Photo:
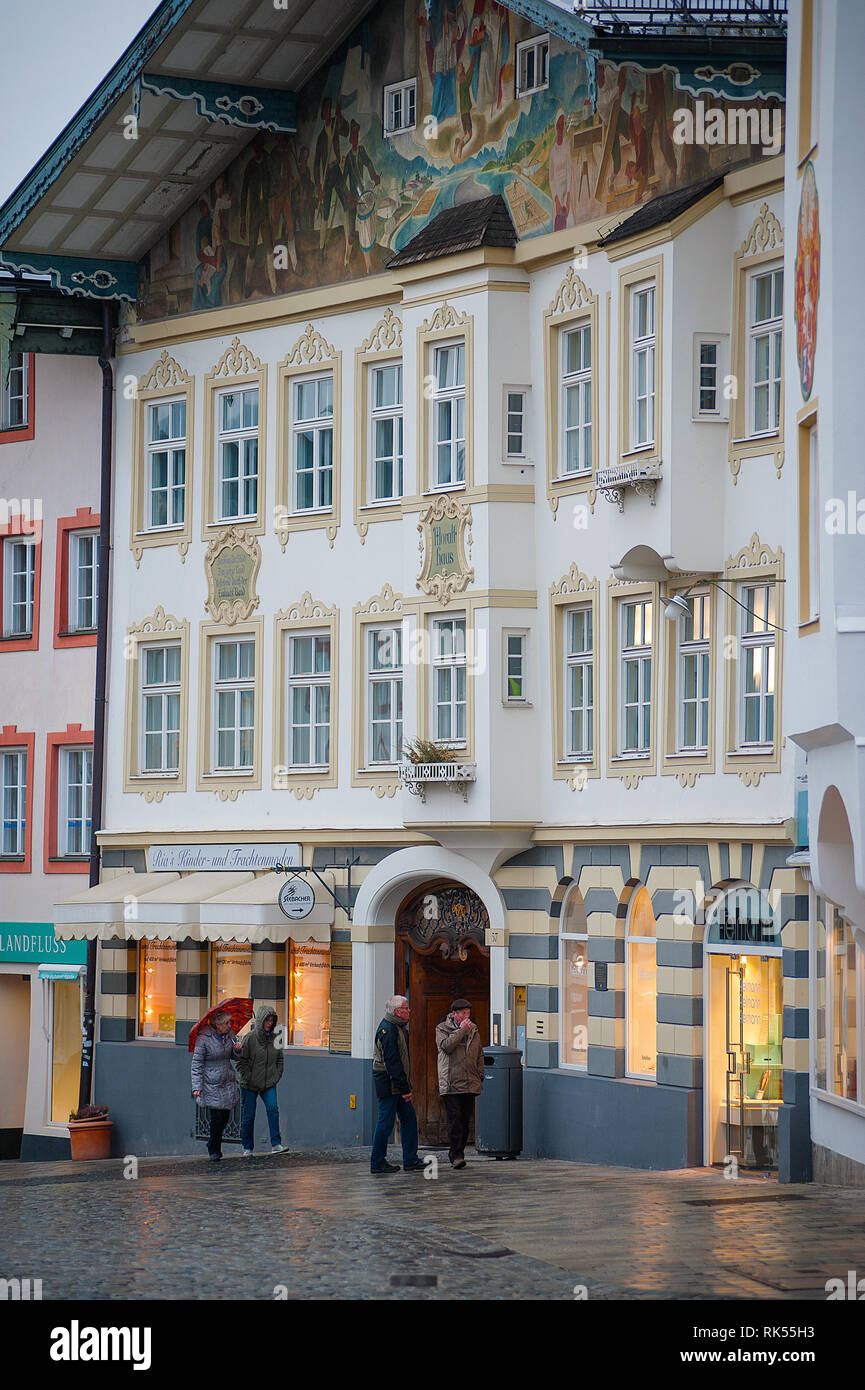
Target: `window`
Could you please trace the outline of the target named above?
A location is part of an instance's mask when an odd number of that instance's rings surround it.
[[[414,78],[384,87],[384,134],[389,136],[414,129],[416,124],[416,104],[417,82]]]
[[[739,746],[744,747],[772,744],[775,736],[775,722],[774,718],[776,589],[774,584],[744,584],[739,587],[740,600],[746,611],[741,610],[739,666],[740,674],[740,700],[739,705],[740,726]]]
[[[620,638],[621,646],[620,683],[621,739],[620,749],[621,753],[649,753],[651,743],[652,600],[639,600],[635,602],[620,602]]]
[[[241,771],[253,768],[255,723],[255,640],[217,641],[215,645],[213,769],[217,771]]]
[[[466,652],[466,617],[433,620],[432,630],[433,694],[433,739],[444,742],[465,742],[467,737],[467,675]]]
[[[173,942],[143,941],[138,946],[139,972],[137,1036],[140,1038],[175,1042],[176,1005],[176,946]]]
[[[315,634],[290,634],[289,639],[289,721],[288,734],[289,764],[293,767],[328,767],[330,758],[331,682],[331,639],[329,633]]]
[[[403,493],[403,391],[401,362],[372,368],[370,372],[372,451],[371,502],[390,501],[400,498]]]
[[[30,379],[32,364],[31,355],[12,350],[9,355],[10,367],[7,381],[0,383],[0,431],[4,432],[8,431],[25,430],[30,423]]]
[[[150,530],[183,527],[185,513],[186,455],[186,398],[178,400],[157,402],[147,406],[147,445],[145,527]]]
[[[82,1012],[81,983],[80,977],[73,980],[55,980],[50,986],[52,995],[51,1010],[52,1027],[50,1044],[51,1056],[51,1122],[65,1125],[71,1112],[78,1109],[79,1097],[82,1036],[81,1026]]]
[[[549,83],[549,37],[545,35],[517,45],[517,79],[516,92],[517,96],[524,96],[548,87]]]
[[[395,764],[401,758],[403,743],[403,697],[402,630],[399,626],[366,628],[367,666],[367,705],[369,713],[368,746],[368,764]]]
[[[330,947],[317,945],[301,945],[291,939],[289,962],[290,981],[289,996],[289,1036],[292,1046],[328,1049],[330,1038]]]
[[[248,998],[251,994],[252,962],[252,947],[247,943],[214,944],[212,952],[211,987],[212,991],[211,1004],[216,1005],[232,998]]]
[[[562,1044],[561,1065],[585,1068],[587,1064],[588,1036],[588,933],[585,903],[575,883],[568,888],[562,907],[560,933],[562,943],[561,958]]]
[[[781,418],[783,277],[783,269],[777,268],[752,274],[748,282],[749,317],[748,321],[749,433],[755,435],[778,432]]]
[[[514,632],[505,630],[503,634],[504,674],[504,684],[503,699],[506,704],[527,704],[527,655],[528,635],[526,631]]]
[[[592,429],[591,326],[587,323],[561,333],[562,354],[561,373],[562,400],[561,404],[562,436],[560,454],[560,476],[590,471],[592,464]]]
[[[32,540],[6,539],[4,546],[4,574],[3,579],[4,601],[4,638],[30,637],[33,632],[36,565],[36,543]]]
[[[528,392],[524,389],[514,389],[506,387],[504,391],[504,418],[505,458],[525,460],[527,452],[527,408]]]
[[[728,404],[724,394],[724,387],[728,356],[728,339],[726,335],[711,335],[699,334],[694,336],[694,370],[692,415],[695,420],[726,420],[728,416]]]
[[[92,748],[82,746],[59,749],[58,823],[58,852],[60,856],[86,856],[90,852],[93,757]]]
[[[259,458],[258,454],[259,392],[257,386],[244,389],[237,388],[217,394],[217,451],[218,467],[216,509],[217,520],[230,521],[257,517]]]
[[[833,908],[828,941],[831,1001],[831,1055],[832,1063],[830,1087],[834,1094],[852,1101],[859,1100],[857,1070],[857,952],[852,925]]]
[[[630,364],[631,408],[630,447],[636,449],[651,446],[655,439],[655,285],[639,285],[631,288],[631,360]]]
[[[325,376],[293,382],[292,452],[294,472],[294,508],[297,512],[326,509],[333,505],[333,375],[329,373]]]
[[[25,855],[27,813],[27,754],[25,750],[3,750],[0,754],[0,775],[2,779],[0,790],[2,797],[2,856],[19,858]]]
[[[180,644],[139,647],[139,657],[141,686],[139,727],[141,731],[141,744],[139,766],[142,773],[175,774],[179,769],[180,741],[181,652]]]
[[[565,754],[569,759],[590,759],[593,752],[593,710],[594,706],[593,671],[593,614],[590,606],[565,610]]]
[[[434,487],[445,487],[464,484],[466,479],[466,431],[465,344],[459,343],[435,347],[432,400],[434,464]]]
[[[628,1075],[656,1078],[657,1062],[657,957],[656,926],[650,895],[642,885],[632,897],[629,907],[626,931],[626,1019],[627,1027],[626,1070]]]
[[[71,533],[69,540],[69,576],[68,593],[69,599],[68,632],[84,632],[96,630],[97,622],[99,553],[98,548],[99,538],[97,532]]]
[[[678,751],[704,751],[708,748],[710,676],[710,596],[707,592],[693,594],[685,599],[689,611],[677,620],[679,653],[678,686],[679,700]]]

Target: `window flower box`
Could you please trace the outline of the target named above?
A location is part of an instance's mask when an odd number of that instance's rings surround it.
[[[426,799],[426,791],[430,785],[441,785],[462,793],[463,799],[467,801],[469,785],[477,779],[477,764],[470,762],[449,761],[421,762],[406,761],[399,764],[398,770],[400,779],[408,792],[419,797],[423,803]]]

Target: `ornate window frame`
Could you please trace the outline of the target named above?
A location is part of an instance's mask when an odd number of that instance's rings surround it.
[[[253,534],[263,534],[266,529],[267,463],[266,429],[267,423],[267,368],[236,335],[215,366],[204,378],[204,442],[202,476],[202,514],[201,539],[206,541],[217,530],[236,525]],[[255,518],[218,518],[215,511],[216,447],[217,430],[215,416],[218,394],[231,387],[246,388],[258,386],[258,461],[257,510]]]
[[[781,222],[764,201],[744,241],[733,259],[733,331],[731,337],[731,375],[737,386],[737,395],[730,401],[729,424],[729,463],[735,486],[744,459],[770,456],[780,479],[784,461],[784,413],[785,389],[784,351],[782,351],[781,396],[778,430],[755,437],[747,435],[749,379],[748,350],[748,280],[755,270],[773,263],[784,264],[784,236]]]
[[[715,772],[715,752],[718,608],[716,602],[717,587],[711,583],[705,586],[695,582],[700,576],[692,575],[667,584],[663,604],[678,595],[684,596],[689,588],[708,589],[709,605],[709,631],[708,646],[709,668],[708,735],[706,752],[678,751],[680,625],[681,619],[678,615],[674,623],[665,623],[664,632],[665,638],[662,658],[664,677],[664,699],[661,713],[663,736],[661,748],[661,775],[677,777],[681,788],[694,787],[699,776]]]
[[[229,623],[200,622],[199,627],[199,660],[198,683],[199,698],[196,791],[213,791],[223,801],[235,801],[242,791],[262,789],[262,731],[264,720],[263,697],[263,671],[264,619],[260,617],[243,622]],[[211,768],[213,727],[212,723],[213,655],[215,640],[222,638],[236,639],[253,635],[255,642],[255,719],[253,765],[249,772],[214,772]]]
[[[127,626],[124,650],[126,662],[126,711],[124,735],[123,793],[140,793],[148,802],[161,801],[167,792],[183,792],[187,789],[189,678],[189,622],[167,614],[160,604],[153,612],[139,623]],[[149,773],[141,771],[139,759],[140,750],[139,727],[140,683],[139,648],[143,645],[176,644],[180,645],[180,719],[179,764],[177,773]]]
[[[424,320],[417,331],[417,396],[418,472],[416,484],[417,492],[424,496],[433,497],[443,492],[470,492],[474,487],[474,317],[467,312],[459,313],[448,300],[444,299],[430,319]],[[465,428],[466,462],[464,482],[438,487],[433,486],[432,431],[432,403],[426,391],[427,380],[432,374],[433,353],[436,347],[460,339],[464,340],[465,354]]]
[[[138,381],[135,390],[132,434],[132,502],[130,514],[130,549],[138,569],[146,549],[175,545],[184,563],[192,538],[192,521],[194,490],[194,378],[185,372],[164,348],[159,358]],[[146,421],[148,404],[184,396],[186,405],[186,441],[184,519],[182,527],[156,531],[147,529],[144,524],[147,480],[147,440]]]
[[[81,725],[67,723],[65,731],[48,732],[46,743],[46,781],[43,835],[43,874],[69,873],[89,873],[89,836],[87,851],[80,856],[61,855],[59,851],[60,793],[61,789],[60,760],[63,753],[73,749],[93,749],[94,737],[93,731],[83,730]]]
[[[470,762],[475,760],[475,677],[473,666],[477,656],[473,649],[476,642],[475,633],[475,615],[480,603],[463,594],[453,600],[453,607],[443,605],[436,600],[416,604],[418,634],[417,638],[419,658],[417,668],[417,725],[418,737],[432,740],[432,682],[430,676],[432,665],[432,622],[433,618],[450,619],[464,617],[466,625],[466,741],[448,741],[448,746],[454,746],[459,750],[459,762]],[[404,715],[407,704],[404,699]]]
[[[620,581],[607,579],[607,688],[605,705],[607,724],[606,772],[608,778],[620,778],[626,790],[637,788],[642,778],[657,774],[659,665],[659,584],[655,582]],[[620,613],[622,601],[647,599],[652,601],[652,643],[650,750],[646,753],[623,753],[619,752],[620,730]]]
[[[728,557],[724,572],[725,588],[736,591],[741,584],[751,581],[773,583],[776,591],[775,616],[777,627],[775,634],[775,701],[773,718],[774,734],[772,750],[747,751],[737,747],[737,717],[739,694],[739,667],[741,656],[739,637],[739,606],[728,595],[725,612],[725,641],[732,638],[737,659],[725,662],[724,750],[723,769],[724,773],[737,773],[746,786],[758,786],[763,775],[781,771],[784,632],[784,555],[781,547],[774,551],[760,540],[758,533],[754,532],[750,541],[735,554]]]
[[[620,270],[618,280],[619,318],[618,339],[618,462],[622,467],[635,460],[660,465],[663,457],[664,319],[663,256],[658,256]],[[654,392],[654,438],[652,442],[634,447],[631,442],[631,356],[632,290],[643,286],[647,281],[654,284],[655,371]]]
[[[407,683],[405,677],[408,664],[406,618],[408,613],[403,595],[386,582],[380,592],[371,596],[365,603],[358,603],[353,609],[352,714],[352,765],[351,786],[366,787],[380,799],[384,797],[392,798],[401,785],[397,772],[397,765],[373,767],[366,766],[366,721],[367,717],[365,648],[368,628],[380,626],[402,627],[403,649],[403,715],[405,731]]]
[[[544,314],[544,365],[546,444],[546,490],[549,504],[555,518],[561,497],[585,492],[587,501],[593,509],[597,497],[596,480],[599,456],[600,409],[600,372],[598,295],[590,291],[570,264],[554,297]],[[560,451],[560,421],[561,345],[564,332],[580,323],[589,323],[592,356],[591,379],[592,435],[591,470],[581,475],[560,476],[558,470]]]
[[[369,501],[370,457],[370,384],[372,368],[390,364],[403,363],[403,411],[405,411],[405,372],[403,360],[402,320],[389,306],[369,335],[355,351],[355,439],[353,521],[363,546],[371,523],[400,519],[406,506],[416,505],[417,499],[404,493],[401,498],[388,501]],[[404,459],[403,480],[405,489],[406,472]]]
[[[275,670],[272,723],[273,737],[273,761],[271,785],[274,790],[290,790],[298,800],[312,798],[317,790],[338,786],[338,737],[339,715],[338,660],[339,615],[338,606],[329,607],[319,600],[314,600],[308,589],[299,601],[276,613],[274,618]],[[299,767],[293,768],[287,761],[286,719],[289,691],[287,656],[287,635],[291,633],[320,633],[329,633],[331,643],[329,761],[327,769]]]
[[[277,365],[276,452],[276,504],[274,508],[274,530],[284,553],[291,533],[312,530],[325,530],[331,550],[341,523],[342,421],[342,353],[334,347],[309,322],[284,359]],[[330,509],[309,514],[297,513],[292,510],[292,432],[290,427],[293,409],[291,395],[295,378],[322,374],[329,371],[333,373],[333,458],[332,501]]]
[[[572,791],[582,790],[587,779],[600,777],[600,724],[599,691],[600,581],[581,572],[576,563],[572,563],[568,572],[561,580],[550,587],[550,631],[552,746],[552,775],[554,780],[565,782]],[[592,666],[593,684],[593,751],[591,759],[570,759],[566,757],[564,733],[565,705],[564,667],[565,639],[564,628],[566,611],[579,606],[591,607],[593,634]]]

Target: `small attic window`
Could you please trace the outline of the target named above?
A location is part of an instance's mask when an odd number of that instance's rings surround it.
[[[384,87],[384,135],[389,136],[413,130],[416,125],[416,106],[417,82],[415,78]]]
[[[549,35],[544,35],[517,45],[516,82],[516,96],[522,97],[549,87]]]

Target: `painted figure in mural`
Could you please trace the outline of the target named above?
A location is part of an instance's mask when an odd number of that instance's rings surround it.
[[[305,144],[300,150],[298,157],[296,179],[292,189],[292,198],[295,208],[295,223],[299,231],[310,231],[314,228],[315,206],[315,192],[313,180],[309,165],[310,150]]]
[[[632,92],[631,97],[629,121],[629,131],[634,157],[626,163],[626,174],[629,184],[636,184],[637,200],[641,199],[645,193],[649,175],[649,154],[647,134],[643,123],[642,110],[636,103],[636,93]]]
[[[217,307],[222,303],[222,286],[227,269],[224,249],[217,241],[214,230],[214,220],[207,200],[203,198],[199,201],[199,216],[195,241],[198,264],[194,274],[192,308],[197,309]]]
[[[274,144],[269,157],[271,180],[270,210],[271,228],[278,243],[287,249],[293,271],[297,274],[298,260],[295,233],[295,214],[291,189],[296,181],[297,163],[294,144],[280,137]]]
[[[492,0],[475,0],[468,38],[469,48],[476,51],[477,62],[472,81],[472,93],[478,109],[490,119],[501,106],[503,94],[502,74],[510,52],[509,11]]]
[[[575,223],[577,199],[574,164],[568,143],[565,139],[565,114],[559,111],[556,121],[556,136],[549,155],[549,178],[550,194],[554,203],[554,217],[553,230],[559,230]]]
[[[355,241],[358,237],[368,271],[372,270],[371,252],[375,241],[374,217],[375,209],[375,198],[371,190],[366,190],[364,186],[364,170],[367,170],[375,187],[382,181],[365,148],[359,146],[360,127],[357,121],[352,120],[350,127],[350,145],[345,157],[343,172],[348,204],[348,231],[345,248],[344,267],[348,266]]]
[[[462,131],[455,136],[452,143],[452,155],[455,163],[459,162],[466,147],[470,144],[473,132],[472,117],[472,97],[471,86],[478,59],[478,52],[476,48],[467,69],[462,59],[458,61],[456,71],[456,82]]]
[[[254,140],[252,146],[252,156],[246,166],[241,189],[240,206],[240,236],[248,243],[244,279],[244,296],[249,298],[252,288],[252,279],[259,243],[264,245],[267,278],[272,293],[276,293],[276,277],[273,240],[270,222],[270,176],[267,162],[264,157],[263,138],[259,135]]]
[[[467,36],[466,19],[458,0],[426,0],[425,11],[419,17],[418,23],[427,28],[426,49],[428,69],[433,85],[431,114],[439,123],[457,115],[456,64],[461,55]]]
[[[342,211],[343,225],[348,238],[347,219],[348,203],[343,171],[341,151],[341,139],[349,134],[349,128],[338,101],[334,112],[331,97],[324,97],[321,108],[323,126],[316,143],[313,168],[320,219],[320,250],[323,258],[335,195]]]
[[[677,174],[677,165],[675,149],[669,130],[668,94],[672,92],[671,73],[666,68],[646,74],[646,95],[647,109],[645,123],[648,148],[648,168],[649,178],[654,175],[654,161],[653,138],[656,132],[660,149],[674,182]]]

